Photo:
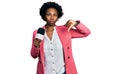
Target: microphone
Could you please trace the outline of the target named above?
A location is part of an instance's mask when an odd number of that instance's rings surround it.
[[[45,31],[43,28],[39,28],[38,30],[35,38],[42,40],[43,40]]]

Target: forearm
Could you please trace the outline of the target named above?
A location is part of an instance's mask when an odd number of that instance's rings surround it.
[[[34,46],[32,46],[31,51],[31,55],[33,58],[37,58],[39,54],[39,48],[37,48]]]
[[[80,22],[76,27],[77,31],[78,29],[80,33],[86,36],[90,34],[91,33],[89,29],[83,24]]]
[[[31,55],[33,58],[37,58],[39,54],[39,48],[35,47],[34,43],[34,39],[36,34],[36,31],[33,32],[32,43],[31,51]]]
[[[88,36],[90,34],[90,30],[83,24],[80,22],[80,23],[75,25],[75,28],[77,29],[73,29],[73,28],[70,30],[72,38],[80,38]]]

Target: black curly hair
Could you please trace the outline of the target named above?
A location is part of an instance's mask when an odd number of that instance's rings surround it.
[[[55,8],[57,10],[58,14],[58,18],[59,18],[63,15],[62,8],[60,5],[54,2],[48,2],[44,3],[40,9],[39,14],[40,12],[40,15],[45,22],[47,20],[44,18],[46,14],[47,9],[50,8]]]

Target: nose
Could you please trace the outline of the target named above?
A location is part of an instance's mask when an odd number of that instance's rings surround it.
[[[50,20],[54,20],[54,16],[52,16],[51,15]]]

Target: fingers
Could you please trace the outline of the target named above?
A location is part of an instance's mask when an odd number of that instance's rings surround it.
[[[40,44],[41,40],[36,38],[34,40],[34,46],[38,48],[40,47]]]
[[[68,28],[68,33],[70,29],[75,26],[76,22],[77,21],[72,20],[68,20],[66,24],[66,25]]]
[[[73,24],[68,27],[68,33],[69,31],[74,25]]]

